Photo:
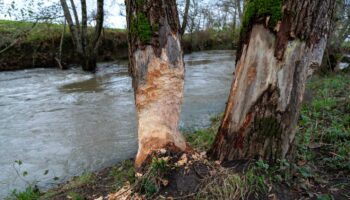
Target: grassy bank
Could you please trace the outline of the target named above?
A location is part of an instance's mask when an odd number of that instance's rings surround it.
[[[0,20],[0,34],[5,38],[16,36],[18,36],[22,33],[26,32],[32,29],[27,36],[23,38],[23,42],[29,42],[46,41],[56,37],[61,37],[64,28],[64,24],[41,23],[37,23],[34,27],[34,23],[22,21]],[[105,32],[111,33],[118,34],[126,33],[125,29],[105,28]],[[65,36],[71,36],[68,29],[68,25],[66,25]],[[90,26],[87,30],[91,32],[94,31]]]
[[[252,161],[248,163],[228,163],[224,168],[214,161],[204,159],[207,165],[212,167],[207,175],[202,177],[197,188],[184,199],[302,199],[314,199],[321,200],[350,199],[350,74],[338,74],[325,77],[314,77],[308,82],[307,89],[310,93],[308,99],[304,104],[301,112],[297,137],[295,162],[290,163],[283,159],[276,165],[271,165],[262,161]],[[22,200],[37,199],[95,199],[115,192],[123,187],[127,188],[121,191],[127,193],[130,189],[130,185],[141,185],[140,192],[150,199],[161,199],[159,195],[163,190],[149,177],[141,181],[135,177],[135,171],[132,160],[127,160],[115,166],[93,173],[86,173],[79,177],[74,178],[70,181],[46,192],[41,192],[33,187],[29,187],[23,192],[14,192],[7,199],[18,199]],[[207,151],[213,141],[219,125],[221,116],[212,118],[212,127],[185,134],[187,141],[199,152]],[[165,160],[157,159],[152,161],[150,172],[163,176],[170,165]],[[161,180],[172,182],[171,176],[166,180]]]
[[[14,46],[0,55],[0,71],[22,69],[41,67],[59,67],[55,58],[58,56],[61,37],[64,27],[62,24],[38,23],[33,29],[33,23],[4,20],[0,20],[0,51],[5,48],[16,40],[18,40]],[[184,35],[182,43],[185,54],[194,51],[210,50],[219,49],[232,49],[233,45],[232,35],[227,31],[206,30]],[[128,51],[127,48],[127,31],[123,29],[113,29],[105,28],[102,33],[101,40],[101,44],[98,55],[98,61],[110,61],[127,58]],[[77,56],[74,50],[70,33],[67,25],[64,35],[62,55],[62,60],[64,65],[74,64],[78,63]],[[89,28],[89,32],[93,32],[93,28]]]
[[[0,33],[1,37],[0,44],[0,50],[4,49],[15,41],[17,41],[12,47],[0,55],[0,71],[22,69],[40,67],[58,67],[58,64],[55,58],[57,58],[59,54],[59,48],[64,26],[59,24],[41,23],[36,24],[33,29],[33,23],[27,22],[21,22],[4,20],[0,20]],[[98,61],[110,61],[118,59],[127,58],[127,35],[125,30],[120,29],[104,29],[101,36],[101,43],[98,54]],[[68,26],[67,26],[63,36],[62,51],[62,63],[65,65],[76,64],[79,62],[78,57],[75,52]],[[93,31],[90,27],[89,32]]]

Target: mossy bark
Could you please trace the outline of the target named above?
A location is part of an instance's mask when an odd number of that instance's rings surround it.
[[[179,116],[183,96],[184,76],[184,65],[182,49],[180,44],[181,36],[177,8],[175,0],[126,0],[128,30],[129,54],[129,70],[133,80],[133,84],[138,121],[138,131],[139,147],[135,162],[136,166],[140,167],[151,154],[155,151],[163,148],[172,147],[170,150],[177,149],[181,151],[185,150],[186,146],[185,140],[178,130]]]
[[[318,67],[321,63],[327,39],[332,13],[334,8],[335,0],[290,0],[282,1],[262,0],[252,0],[247,3],[244,19],[240,45],[237,54],[237,62],[234,80],[223,119],[214,143],[209,153],[213,157],[222,161],[226,160],[260,158],[273,162],[282,159],[288,158],[292,149],[299,112],[305,88],[306,79],[312,68]]]

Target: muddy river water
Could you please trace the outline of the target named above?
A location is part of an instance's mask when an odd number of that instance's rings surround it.
[[[134,156],[137,149],[137,133],[132,84],[127,72],[127,64],[125,60],[116,62],[99,64],[97,75],[82,72],[79,68],[63,71],[56,69],[35,69],[0,73],[0,199],[2,199],[13,189],[23,190],[28,183],[35,183],[42,188],[48,188],[67,180],[71,177],[87,171],[96,170],[113,165],[120,161]],[[234,65],[233,51],[206,51],[190,54],[185,56],[186,65],[185,92],[180,125],[181,129],[196,129],[209,126],[211,117],[223,111],[230,87]],[[15,161],[20,159],[23,163],[19,166]],[[24,172],[29,172],[25,177],[20,177]],[[59,181],[53,178],[59,176]],[[47,169],[48,173],[44,175]]]

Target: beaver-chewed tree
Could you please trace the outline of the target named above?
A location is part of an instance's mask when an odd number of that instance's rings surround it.
[[[237,63],[233,82],[222,122],[213,145],[209,153],[213,157],[222,161],[228,161],[236,159],[259,158],[274,162],[280,159],[289,158],[295,136],[300,107],[303,97],[307,77],[310,71],[321,64],[330,26],[332,13],[334,9],[335,0],[249,0],[246,5],[240,42],[236,57]]]
[[[184,77],[184,65],[182,49],[180,43],[181,36],[177,8],[175,0],[126,0],[127,17],[129,50],[129,70],[133,80],[133,84],[137,114],[139,147],[135,162],[136,166],[140,167],[151,153],[156,150],[164,148],[170,150],[182,151],[186,149],[186,143],[178,128],[180,110],[183,97]]]

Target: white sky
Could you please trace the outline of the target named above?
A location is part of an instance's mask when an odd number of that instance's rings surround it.
[[[105,4],[104,6],[106,14],[105,21],[105,23],[104,21],[106,27],[119,28],[126,28],[126,22],[125,17],[124,17],[120,15],[121,11],[124,12],[124,8],[119,6],[120,4],[124,4],[124,0],[105,0]],[[16,6],[16,7],[21,8],[28,6],[28,3],[24,0],[3,0],[4,4],[5,2],[5,6],[9,7],[12,1],[14,1]],[[96,1],[94,0],[87,0],[87,6],[90,11],[96,8]],[[57,4],[60,0],[43,0],[45,6],[46,5],[47,6],[51,4],[56,2]],[[76,0],[74,1],[77,6],[77,10],[80,11],[80,1]],[[0,19],[13,19],[9,17],[7,16],[6,18],[4,14],[0,14]],[[68,0],[67,3],[70,5]]]

